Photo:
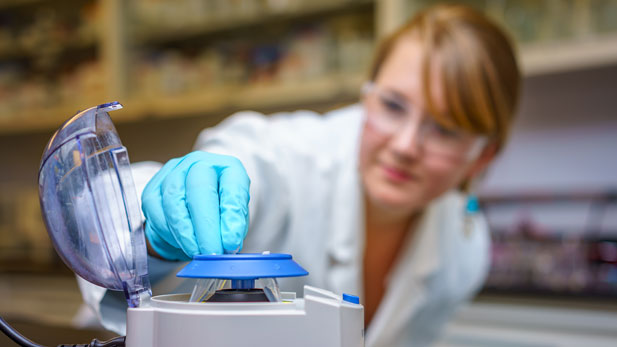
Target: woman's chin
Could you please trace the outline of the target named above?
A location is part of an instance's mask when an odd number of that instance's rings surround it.
[[[400,190],[397,191],[392,189],[378,189],[371,194],[369,192],[369,197],[374,204],[387,209],[392,211],[390,212],[400,211],[402,212],[407,211],[411,212],[417,209],[417,199],[409,194],[404,192]]]
[[[412,213],[418,209],[421,194],[420,187],[416,184],[394,184],[389,180],[383,177],[379,172],[370,171],[363,178],[364,188],[368,198],[373,205],[389,212],[400,213]]]

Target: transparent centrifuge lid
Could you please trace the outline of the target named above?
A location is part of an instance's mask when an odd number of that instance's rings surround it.
[[[124,290],[129,306],[138,307],[143,298],[151,295],[147,266],[147,254],[139,204],[132,177],[127,150],[122,143],[107,112],[122,108],[118,102],[112,102],[87,109],[73,116],[60,127],[51,138],[43,153],[39,173],[39,193],[41,208],[48,232],[56,250],[67,266],[80,276],[92,283],[113,290]]]

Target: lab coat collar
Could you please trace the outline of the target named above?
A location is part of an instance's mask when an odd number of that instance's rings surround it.
[[[401,261],[397,265],[393,274],[396,276],[405,276],[406,273],[405,264],[410,264],[411,270],[410,274],[418,280],[424,280],[437,271],[440,267],[442,260],[440,256],[442,249],[439,241],[443,235],[438,211],[439,209],[439,203],[435,204],[431,204],[428,209],[424,212],[416,229],[415,235],[410,232]]]

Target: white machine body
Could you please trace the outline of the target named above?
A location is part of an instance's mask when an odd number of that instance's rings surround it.
[[[197,303],[188,301],[189,294],[172,294],[153,297],[149,306],[128,309],[126,347],[222,346],[227,347],[316,347],[364,347],[364,309],[362,305],[343,301],[341,297],[331,292],[308,286],[304,286],[304,299],[295,299],[295,293],[283,293],[284,302],[236,303]]]

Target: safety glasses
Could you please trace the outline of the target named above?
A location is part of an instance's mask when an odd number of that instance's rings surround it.
[[[372,127],[385,136],[395,136],[408,127],[417,125],[417,143],[426,154],[454,158],[474,159],[479,155],[487,141],[487,137],[473,134],[457,129],[449,128],[438,123],[432,116],[417,108],[407,100],[399,95],[382,89],[374,83],[366,83],[362,89],[366,120]]]

